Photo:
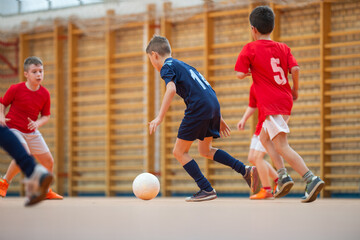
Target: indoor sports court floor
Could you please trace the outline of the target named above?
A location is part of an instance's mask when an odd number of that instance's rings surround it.
[[[309,204],[301,204],[299,199],[288,198],[271,201],[251,201],[246,198],[219,198],[213,201],[198,203],[186,203],[183,198],[159,198],[149,201],[145,201],[134,198],[83,198],[66,198],[62,201],[47,201],[31,208],[23,207],[24,198],[9,197],[0,200],[0,214],[1,218],[0,231],[0,239],[42,239],[51,240],[64,239],[68,240],[95,239],[103,240],[108,239],[161,239],[167,240],[188,239],[193,240],[224,239],[274,239],[278,240],[285,239],[318,240],[322,239],[351,240],[360,239],[360,199],[331,199],[319,200]]]

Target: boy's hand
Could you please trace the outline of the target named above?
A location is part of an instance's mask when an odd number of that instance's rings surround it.
[[[156,131],[157,126],[159,126],[161,124],[162,120],[158,117],[157,117],[149,123],[149,131],[150,135]]]
[[[298,90],[296,90],[293,88],[292,87],[292,92],[293,100],[297,100],[298,98]]]
[[[3,117],[5,116],[0,116],[0,126],[2,126],[6,127],[6,125],[7,127],[6,122],[10,121],[10,119]]]
[[[223,119],[224,118],[221,118],[220,127],[220,136],[222,137],[226,137],[230,136],[231,129],[230,128]]]
[[[244,130],[246,121],[243,119],[242,119],[238,122],[237,127],[239,131]]]
[[[36,130],[39,126],[37,122],[32,120],[28,117],[29,124],[28,125],[28,129],[31,130]]]

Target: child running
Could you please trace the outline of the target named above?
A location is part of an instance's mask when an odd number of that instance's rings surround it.
[[[274,199],[273,193],[276,193],[278,177],[276,172],[269,162],[265,161],[264,158],[266,151],[262,145],[259,138],[260,133],[262,128],[263,122],[266,119],[260,111],[258,113],[258,121],[255,132],[251,140],[250,148],[248,156],[248,161],[255,165],[257,168],[258,172],[262,185],[260,192],[252,187],[252,191],[257,193],[249,198],[253,200],[268,199]],[[250,89],[249,100],[249,105],[246,110],[241,120],[237,123],[238,130],[244,130],[247,120],[253,115],[257,108],[257,102],[254,88],[253,84]],[[273,179],[275,183],[274,192],[272,192],[269,177]]]
[[[0,100],[0,119],[5,119],[5,110],[7,106],[11,105],[8,113],[6,116],[6,124],[23,145],[25,149],[35,157],[48,171],[52,173],[54,160],[47,145],[38,129],[42,126],[47,123],[50,117],[50,95],[48,90],[41,85],[44,77],[44,73],[43,64],[40,58],[36,57],[28,57],[24,62],[24,74],[26,82],[15,84],[11,86]],[[11,181],[20,170],[13,159],[3,179],[0,179],[0,196],[5,197]],[[50,189],[46,195],[46,199],[64,199]],[[40,118],[37,117],[41,114]]]
[[[158,116],[149,123],[149,130],[150,134],[154,133],[163,120],[173,98],[176,93],[183,98],[186,105],[185,115],[179,127],[177,138],[173,151],[174,156],[182,165],[185,170],[195,181],[200,189],[198,192],[191,197],[185,199],[189,202],[196,202],[210,200],[217,198],[217,194],[209,182],[202,173],[198,165],[195,161],[189,154],[189,150],[193,142],[199,138],[198,150],[201,156],[208,158],[230,167],[243,176],[249,186],[251,185],[251,179],[252,173],[257,170],[255,167],[247,166],[224,151],[211,146],[213,138],[217,138],[221,135],[225,137],[230,136],[230,129],[222,118],[220,111],[220,105],[214,91],[202,75],[193,67],[183,62],[171,57],[171,47],[166,37],[154,36],[149,43],[146,49],[146,53],[155,69],[160,72],[161,78],[165,81],[166,89]]]
[[[260,138],[261,142],[270,156],[278,170],[279,181],[278,182],[278,188],[283,194],[287,194],[293,185],[293,181],[287,173],[282,160],[273,156],[272,148],[286,160],[296,172],[300,174],[306,183],[305,194],[302,198],[303,203],[315,201],[325,184],[320,178],[316,176],[309,170],[301,156],[290,147],[287,140],[287,135],[290,131],[287,123],[290,116],[293,103],[293,99],[297,99],[298,95],[298,82],[300,69],[288,46],[271,40],[270,35],[274,27],[275,16],[271,8],[267,6],[259,6],[252,11],[249,18],[251,27],[251,31],[254,41],[245,45],[239,55],[235,67],[236,75],[239,79],[243,79],[251,73],[259,108],[266,118],[263,124],[263,128],[260,134]],[[291,90],[287,76],[288,71],[292,74],[293,83],[293,87]]]

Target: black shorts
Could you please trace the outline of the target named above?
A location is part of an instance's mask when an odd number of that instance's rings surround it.
[[[202,120],[191,118],[184,118],[181,123],[178,132],[178,136],[176,136],[180,139],[189,141],[193,141],[197,139],[202,140],[206,137],[220,138],[219,132],[220,126],[220,116],[217,116],[212,119],[206,120]]]

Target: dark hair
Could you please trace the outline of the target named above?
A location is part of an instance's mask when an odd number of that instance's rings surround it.
[[[43,63],[42,60],[39,58],[35,56],[30,56],[32,57],[28,57],[24,62],[24,71],[28,71],[29,67],[29,66],[33,64],[37,66],[37,65],[41,65],[42,67]]]
[[[154,35],[152,39],[150,41],[146,49],[146,53],[149,54],[153,51],[158,53],[160,56],[164,56],[168,54],[171,54],[171,48],[169,42],[165,37]]]
[[[253,27],[254,27],[262,34],[268,34],[272,32],[274,28],[274,25],[275,15],[273,11],[270,7],[266,6],[257,6],[251,13],[249,17],[250,23]]]

